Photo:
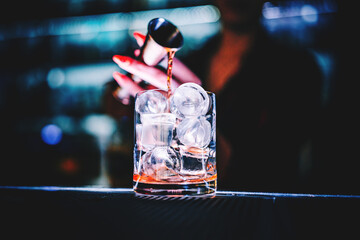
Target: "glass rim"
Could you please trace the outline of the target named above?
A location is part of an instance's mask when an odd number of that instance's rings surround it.
[[[167,90],[162,89],[158,88],[153,88],[155,89],[147,89],[137,92],[134,97],[136,98],[137,96],[142,94],[148,91],[157,91],[167,93]],[[209,95],[216,95],[216,94],[210,91],[205,90],[205,92]],[[174,91],[173,89],[172,92]]]

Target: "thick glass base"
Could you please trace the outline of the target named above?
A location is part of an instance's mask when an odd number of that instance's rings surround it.
[[[208,182],[205,181],[200,183],[178,184],[157,184],[149,183],[133,182],[133,188],[136,193],[143,194],[156,195],[177,196],[184,196],[189,195],[193,196],[200,195],[211,195],[215,194],[216,188],[216,183],[217,185],[216,179]]]

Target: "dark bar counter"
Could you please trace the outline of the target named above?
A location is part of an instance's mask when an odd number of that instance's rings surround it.
[[[71,239],[359,239],[360,196],[342,195],[284,194],[280,193],[234,192],[218,191],[215,195],[207,197],[175,197],[140,195],[135,194],[132,189],[114,188],[76,187],[8,187],[2,186],[0,190],[1,239]]]

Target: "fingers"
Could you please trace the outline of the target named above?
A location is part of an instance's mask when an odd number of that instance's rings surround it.
[[[143,80],[156,87],[160,89],[166,90],[167,86],[167,75],[159,69],[153,67],[147,66],[147,65],[143,63],[126,56],[115,55],[113,58],[113,61],[118,64],[119,67],[128,72],[132,74],[137,76]],[[174,80],[172,82],[172,88],[176,89],[179,85],[179,83]]]
[[[178,59],[176,58],[173,59],[174,63],[172,64],[176,67],[173,68],[173,74],[176,79],[181,83],[192,82],[196,83],[200,85],[202,84],[201,80],[184,64]],[[134,54],[137,58],[140,54],[140,49],[135,49],[134,52]]]
[[[136,30],[133,34],[134,37],[136,41],[140,48],[144,43],[146,38],[146,36],[139,32],[136,32]],[[134,52],[134,54],[137,58],[140,54],[140,49],[135,49]]]
[[[133,96],[137,95],[135,94],[137,93],[144,90],[144,89],[139,86],[131,79],[125,75],[122,74],[118,72],[114,72],[113,75],[113,76],[116,81],[121,87],[123,89],[123,93],[124,95],[126,91]]]
[[[146,38],[146,36],[139,32],[136,32],[136,30],[133,34],[134,37],[136,41],[140,48],[144,43]]]

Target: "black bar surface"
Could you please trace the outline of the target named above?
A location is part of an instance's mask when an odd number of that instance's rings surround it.
[[[3,187],[0,190],[1,235],[10,237],[4,239],[21,239],[33,237],[37,239],[184,239],[359,239],[360,196],[268,193],[244,192],[230,192],[218,191],[215,196],[203,197],[176,197],[137,195],[130,189],[113,188],[33,187]]]

